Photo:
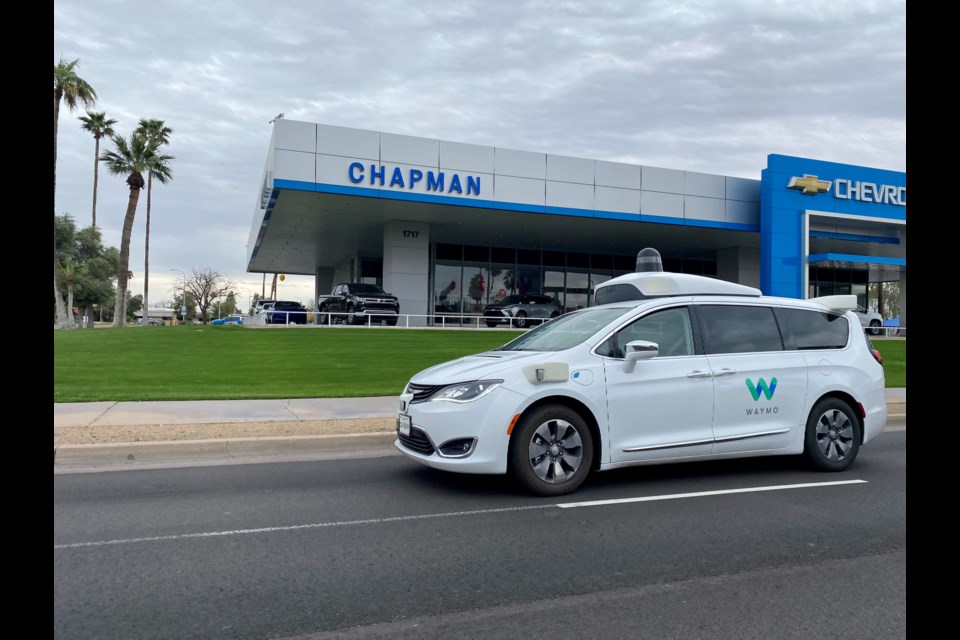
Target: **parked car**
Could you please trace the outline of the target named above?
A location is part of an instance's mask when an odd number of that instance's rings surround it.
[[[239,314],[232,314],[222,318],[214,319],[211,322],[212,325],[243,325],[243,316]]]
[[[487,306],[483,311],[484,320],[488,327],[495,327],[502,324],[519,328],[526,328],[534,324],[539,324],[563,314],[563,308],[557,300],[548,296],[527,294],[529,295],[509,295],[501,301]]]
[[[265,308],[270,307],[276,302],[276,300],[268,299],[260,299],[255,302],[250,314],[251,316],[256,315],[262,312]]]
[[[627,274],[597,286],[596,299],[608,303],[568,313],[529,331],[497,349],[436,365],[413,375],[398,399],[396,448],[409,459],[436,469],[473,474],[511,474],[522,488],[534,494],[552,496],[574,492],[592,472],[641,465],[773,455],[802,455],[816,470],[837,472],[850,468],[860,449],[882,433],[887,421],[883,359],[860,327],[853,294],[804,300],[765,296],[757,289],[708,277],[659,271]]]
[[[881,314],[869,311],[862,306],[858,305],[854,312],[858,317],[863,328],[872,335],[878,335],[882,332],[883,320]]]
[[[297,301],[289,301],[279,300],[265,306],[261,312],[264,316],[265,324],[307,324],[307,309]]]
[[[368,317],[372,322],[385,323],[392,326],[397,324],[400,306],[397,296],[386,292],[380,287],[374,284],[362,283],[339,283],[333,287],[331,294],[318,301],[318,324],[331,324],[337,322],[348,324],[366,324]]]

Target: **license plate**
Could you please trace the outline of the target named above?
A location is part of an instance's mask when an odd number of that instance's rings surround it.
[[[409,415],[405,414],[399,414],[398,419],[398,431],[401,435],[408,436],[410,435],[411,423],[411,419]]]

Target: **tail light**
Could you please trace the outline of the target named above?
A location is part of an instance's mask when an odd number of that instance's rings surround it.
[[[867,337],[864,331],[864,338],[871,354],[878,363],[882,366],[883,364],[882,356],[878,350],[876,349],[871,340]]]

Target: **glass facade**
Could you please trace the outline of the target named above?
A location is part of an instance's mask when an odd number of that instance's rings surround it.
[[[434,246],[432,270],[434,321],[449,324],[452,320],[449,316],[480,315],[487,305],[496,303],[511,295],[540,294],[555,298],[566,312],[592,306],[595,286],[612,278],[635,270],[635,255],[594,254],[446,244],[439,243]],[[663,258],[664,270],[712,276],[716,276],[716,260],[706,259]]]

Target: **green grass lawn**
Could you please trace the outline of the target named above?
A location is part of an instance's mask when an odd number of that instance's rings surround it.
[[[477,353],[500,346],[521,333],[513,330],[426,330],[343,328],[251,329],[243,326],[136,327],[67,331],[54,331],[54,402],[257,399],[384,396],[397,395],[412,375],[430,366],[465,355]],[[873,340],[884,358],[887,387],[905,386],[905,341]]]

